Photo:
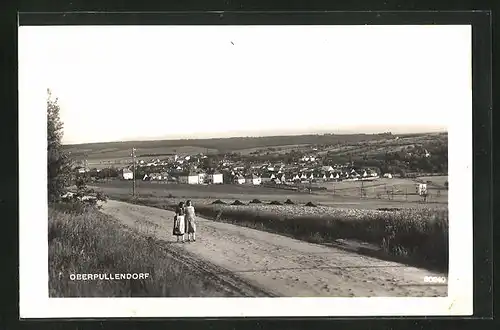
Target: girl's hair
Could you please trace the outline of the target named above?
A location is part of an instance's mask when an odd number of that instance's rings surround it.
[[[184,207],[183,209],[184,203],[182,202],[180,202],[177,207],[176,210],[176,214],[178,214],[182,215],[184,211]]]
[[[191,204],[191,200],[187,200],[186,203],[187,206],[191,206],[192,202]]]

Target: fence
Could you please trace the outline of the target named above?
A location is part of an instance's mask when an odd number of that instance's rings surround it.
[[[387,187],[387,185],[373,186],[362,186],[346,188],[339,188],[334,185],[329,191],[333,196],[344,197],[355,197],[363,199],[372,199],[389,200],[405,202],[428,202],[443,203],[447,201],[447,189],[437,189],[427,190],[427,193],[421,195],[417,193],[415,187],[401,187],[393,186]]]

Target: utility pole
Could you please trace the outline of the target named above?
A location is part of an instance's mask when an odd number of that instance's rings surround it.
[[[136,184],[136,165],[135,148],[132,148],[132,152],[133,168],[133,196],[135,196]]]

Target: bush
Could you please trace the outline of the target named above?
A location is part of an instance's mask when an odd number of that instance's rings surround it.
[[[226,204],[226,203],[218,199],[219,200],[217,200],[211,203],[214,204]]]
[[[230,205],[246,205],[244,203],[238,200],[236,200]]]
[[[289,199],[288,199],[283,203],[290,205],[294,205],[295,203]]]
[[[273,205],[282,205],[282,203],[278,201],[272,201],[268,204]]]
[[[261,201],[257,199],[252,199],[254,200],[250,201],[250,203],[255,204],[261,204],[262,202]]]
[[[315,207],[317,206],[313,203],[311,202],[307,202],[309,203],[305,204],[305,206],[311,207]]]

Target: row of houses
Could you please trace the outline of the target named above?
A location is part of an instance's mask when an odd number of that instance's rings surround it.
[[[259,176],[255,174],[244,175],[234,172],[230,173],[234,176],[234,183],[241,184],[258,184],[272,182],[278,184],[289,182],[303,182],[336,180],[338,181],[352,179],[356,180],[363,179],[374,179],[379,177],[377,172],[366,169],[360,174],[355,170],[353,168],[352,170],[343,172],[339,171],[326,172],[320,171],[288,172],[288,173],[280,171],[276,173],[272,172],[266,172]],[[384,177],[393,177],[387,175]]]
[[[171,174],[166,172],[161,173],[155,173],[145,174],[141,179],[144,181],[152,181],[150,180],[159,181],[175,181],[179,183],[190,184],[219,184],[223,183],[223,173],[213,173],[209,174],[205,173],[184,172]],[[126,168],[122,170],[121,176],[123,180],[133,180],[133,173],[130,169]]]
[[[222,184],[223,182],[223,174],[221,173],[214,173],[210,174],[202,173],[192,173],[186,172],[188,173],[183,173],[178,176],[178,181],[179,183],[188,184]]]

